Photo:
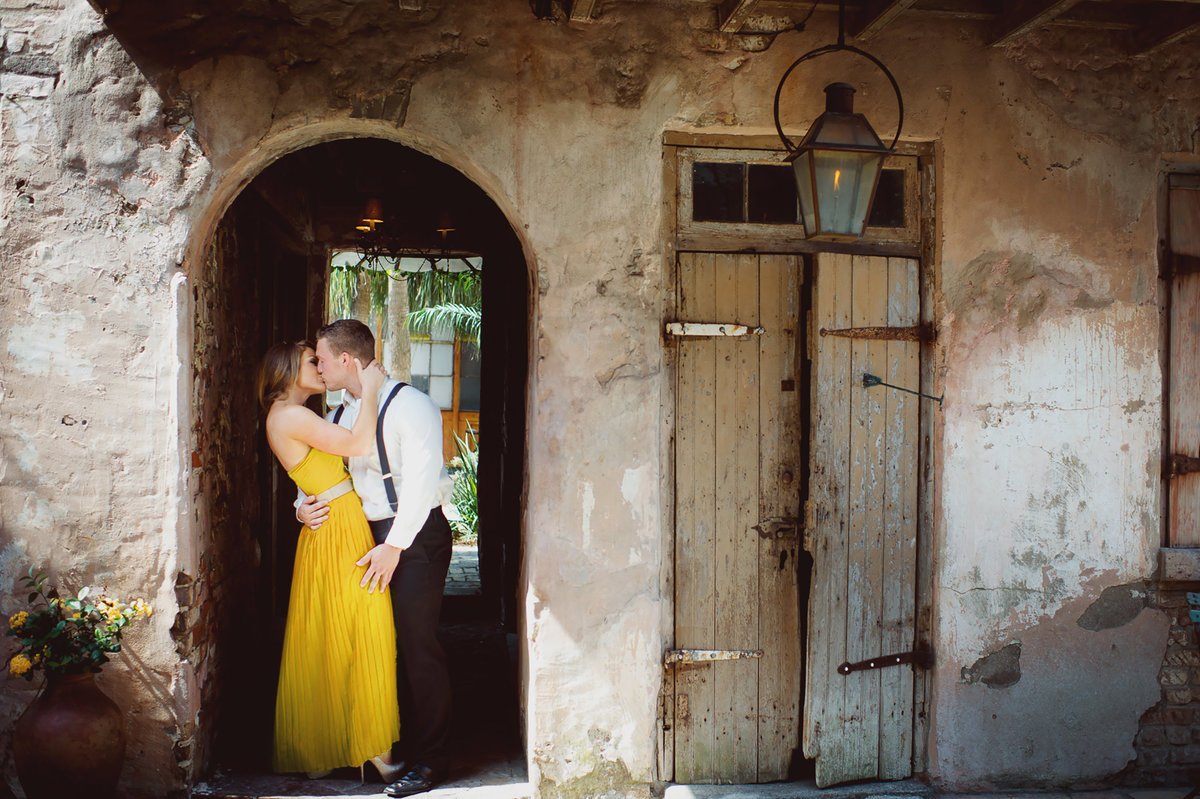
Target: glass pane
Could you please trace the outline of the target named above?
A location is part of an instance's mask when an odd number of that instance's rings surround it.
[[[459,407],[461,411],[478,412],[481,410],[481,382],[479,378],[468,378],[464,377],[460,379],[460,390]]]
[[[429,385],[428,394],[438,406],[444,409],[452,409],[453,378],[435,376],[429,378]]]
[[[867,225],[873,227],[904,228],[906,224],[904,202],[904,170],[894,169],[884,169],[881,174]]]
[[[748,221],[754,223],[774,223],[793,224],[797,223],[797,195],[795,178],[792,169],[786,165],[775,165],[753,164],[748,166]]]
[[[427,394],[429,393],[429,383],[430,379],[427,374],[419,374],[413,373],[410,384],[421,391]]]
[[[411,373],[414,379],[414,386],[417,375],[429,375],[430,353],[430,344],[426,342],[412,342],[410,351],[411,355]]]
[[[480,411],[481,379],[481,363],[478,344],[472,343],[462,343],[460,353],[460,363],[459,406],[460,410],[476,412]]]
[[[479,377],[481,373],[481,362],[478,343],[465,342],[461,344],[460,357],[460,370],[462,377]]]
[[[450,343],[434,343],[430,345],[431,351],[429,374],[436,376],[448,376],[453,375],[454,345]]]
[[[740,222],[744,220],[743,206],[745,163],[716,163],[698,162],[693,164],[693,221],[704,221]]]

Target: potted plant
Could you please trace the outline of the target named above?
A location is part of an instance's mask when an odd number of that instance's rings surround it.
[[[94,676],[108,662],[110,654],[120,651],[122,633],[132,621],[151,615],[151,607],[140,599],[126,605],[102,594],[94,596],[86,587],[75,596],[62,597],[55,587],[46,587],[47,575],[31,570],[22,581],[27,586],[29,608],[11,615],[7,635],[19,641],[18,651],[9,658],[9,673],[32,681],[38,672],[45,673],[44,687],[15,725],[13,748],[18,777],[29,799],[54,798],[85,792],[88,797],[113,797],[123,761],[125,745],[123,712],[95,684]]]

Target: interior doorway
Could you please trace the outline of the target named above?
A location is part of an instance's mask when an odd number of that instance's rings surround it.
[[[379,139],[344,139],[313,145],[280,158],[251,180],[226,212],[193,279],[196,466],[201,474],[198,518],[207,573],[212,574],[202,612],[220,640],[221,668],[211,670],[202,689],[201,723],[214,733],[209,762],[226,772],[256,779],[269,774],[275,688],[298,527],[292,505],[296,490],[267,449],[254,393],[254,373],[263,351],[275,341],[308,338],[329,318],[331,262],[334,253],[361,251],[364,240],[358,227],[369,199],[388,210],[390,244],[419,256],[453,251],[486,265],[478,297],[483,320],[478,340],[476,415],[467,414],[456,387],[451,411],[456,424],[464,418],[478,436],[478,589],[445,596],[442,613],[442,636],[450,662],[456,710],[452,740],[455,778],[514,760],[523,763],[515,644],[524,472],[529,291],[527,260],[507,218],[480,188],[454,168],[412,148]],[[405,365],[388,364],[393,376],[415,383],[437,381],[427,361],[423,375],[415,374],[411,360]],[[402,316],[371,325],[385,342],[404,335]]]

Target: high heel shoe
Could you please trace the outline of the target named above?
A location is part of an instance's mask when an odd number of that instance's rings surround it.
[[[402,761],[396,764],[389,764],[384,761],[382,755],[371,758],[370,761],[377,770],[385,785],[396,781],[405,771],[407,767],[406,763]]]

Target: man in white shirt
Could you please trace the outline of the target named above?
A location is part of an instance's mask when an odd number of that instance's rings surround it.
[[[380,422],[377,428],[389,469],[385,471],[378,451],[348,460],[355,491],[361,498],[376,544],[358,563],[368,568],[361,585],[369,591],[389,585],[396,627],[398,691],[400,695],[401,739],[393,748],[391,760],[397,768],[379,767],[387,782],[400,775],[387,789],[388,796],[404,796],[426,791],[445,779],[448,765],[447,742],[450,723],[450,685],[445,655],[437,638],[441,601],[451,553],[451,531],[440,506],[451,489],[442,453],[442,421],[440,409],[425,393],[390,378],[379,392]],[[368,364],[374,357],[374,337],[369,328],[356,320],[342,319],[317,330],[318,370],[329,390],[345,390],[349,398],[327,418],[347,428],[353,425],[361,400],[361,386],[354,368],[354,358]],[[297,509],[297,519],[315,530],[329,514],[326,504],[304,496]]]

